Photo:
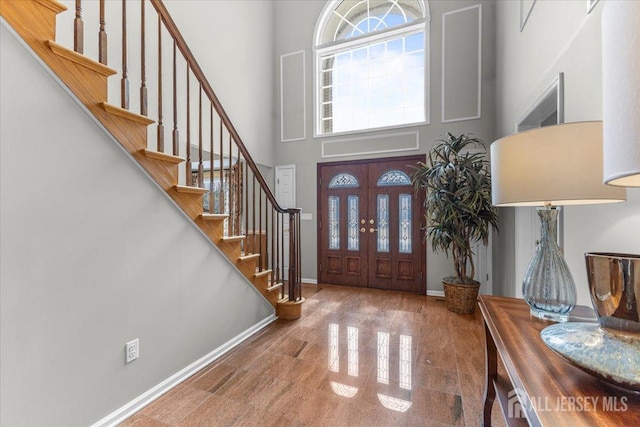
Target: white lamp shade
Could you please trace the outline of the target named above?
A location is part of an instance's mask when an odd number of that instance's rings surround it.
[[[541,206],[546,204],[561,205],[617,202],[626,200],[626,192],[624,188],[608,186],[602,182],[602,121],[563,124],[530,130],[508,136],[495,141],[491,146],[492,196],[494,206]]]
[[[604,125],[603,140],[604,182],[611,185],[640,187],[640,1],[606,1],[602,15],[603,89],[603,121]]]

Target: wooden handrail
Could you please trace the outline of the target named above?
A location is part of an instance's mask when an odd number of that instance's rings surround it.
[[[285,286],[277,286],[287,284],[289,301],[301,300],[301,257],[300,224],[301,208],[284,208],[279,204],[226,112],[199,64],[162,0],[148,0],[156,12],[157,29],[146,32],[145,4],[147,0],[134,0],[140,2],[140,113],[149,116],[149,97],[155,102],[156,146],[157,153],[165,153],[165,115],[173,121],[166,126],[171,138],[171,147],[166,149],[177,157],[184,143],[186,163],[185,186],[205,188],[205,172],[210,174],[210,185],[206,192],[209,214],[224,214],[227,218],[222,228],[222,235],[242,241],[241,251],[260,255],[256,273],[260,273],[257,278],[269,276],[271,281],[270,290],[279,289],[281,297],[285,297]],[[122,16],[121,35],[121,66],[120,103],[123,109],[129,110],[129,67],[139,65],[128,55],[129,33],[127,29],[127,0],[120,0]],[[107,44],[105,0],[99,0],[98,61],[107,64]],[[82,51],[84,37],[81,0],[76,0],[74,31],[74,47]],[[147,37],[157,43],[157,58],[146,58],[153,52],[146,49]],[[178,78],[178,51],[186,69],[184,82]],[[147,87],[147,70],[155,79],[153,87]],[[205,134],[209,135],[209,153],[205,152]],[[180,141],[180,125],[185,131],[186,141]],[[205,171],[205,154],[209,155],[209,170]],[[177,100],[183,96],[187,99],[184,108]],[[178,119],[186,112],[184,123]],[[287,257],[289,270],[284,273]],[[207,101],[210,111],[206,119]],[[153,70],[147,68],[148,64],[157,68]],[[288,223],[289,237],[285,238]],[[130,75],[137,75],[135,68]],[[168,35],[170,40],[163,39]]]
[[[214,106],[215,109],[249,166],[255,174],[256,178],[265,192],[269,200],[279,213],[290,213],[301,212],[300,208],[292,208],[286,209],[281,207],[270,190],[267,184],[231,121],[216,95],[198,63],[165,6],[161,0],[149,0],[158,13],[167,30],[176,43],[185,60],[204,91]]]

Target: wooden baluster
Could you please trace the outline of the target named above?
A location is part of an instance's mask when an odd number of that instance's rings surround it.
[[[122,67],[121,90],[121,107],[124,109],[129,109],[129,89],[127,55],[127,18],[126,20],[127,13],[126,0],[122,0]]]
[[[204,180],[203,157],[203,140],[202,117],[202,85],[200,85],[199,88],[199,137],[198,154],[199,158],[198,167],[198,187],[204,187]]]
[[[177,78],[176,43],[174,39],[173,48],[173,121],[172,144],[172,153],[175,157],[179,155],[179,136],[178,123],[177,92]]]
[[[289,262],[288,281],[289,301],[295,301],[295,291],[294,287],[295,277],[295,224],[293,213],[289,210]]]
[[[209,167],[210,171],[210,177],[209,200],[209,213],[214,213],[214,184],[213,186],[215,176],[214,171],[214,124],[213,103],[210,103],[210,163]]]
[[[187,135],[186,148],[186,160],[185,164],[186,178],[185,182],[187,186],[191,186],[192,184],[191,156],[191,133],[190,110],[190,71],[188,63],[187,65],[186,75],[187,97],[186,101],[187,105],[186,130]],[[213,203],[213,200],[210,200],[210,203]]]
[[[260,271],[264,270],[265,258],[265,254],[263,250],[262,239],[262,228],[263,224],[262,219],[262,205],[263,191],[261,185],[258,192],[258,203],[259,207],[258,214],[258,219],[259,223],[257,233],[259,253],[261,254],[260,261]],[[254,231],[254,239],[256,235]]]
[[[296,234],[297,238],[296,251],[296,270],[297,274],[296,279],[297,297],[296,302],[302,298],[301,281],[302,276],[301,267],[301,213],[299,210],[296,215]]]
[[[291,242],[291,246],[289,252],[289,301],[298,301],[302,295],[302,292],[300,288],[300,236],[300,215],[295,213],[296,212],[292,209],[289,215],[289,237]]]
[[[243,170],[244,164],[240,160],[240,150],[238,149],[236,162],[237,170],[237,178],[236,205],[237,211],[235,222],[235,228],[236,234],[243,234],[239,231],[241,230],[242,210],[243,203],[242,202],[242,189],[244,184],[243,179]]]
[[[249,236],[249,178],[249,169],[248,164],[245,160],[244,166],[245,164],[245,179],[243,187],[244,187],[244,191],[245,211],[244,216],[245,214],[245,235]]]
[[[81,0],[75,0],[75,8],[74,31],[74,51],[83,54],[84,48],[84,27],[83,23],[82,16]]]
[[[233,223],[234,219],[233,210],[233,192],[234,190],[233,185],[234,181],[232,178],[233,172],[232,149],[232,139],[230,131],[229,134],[229,149],[228,153],[229,158],[228,167],[228,183],[229,191],[228,195],[229,213],[228,211],[229,217],[228,224],[229,234],[232,235],[234,230]]]
[[[282,237],[281,228],[282,216],[280,212],[277,213],[276,224],[276,270],[275,268],[277,280],[279,282],[283,281],[282,280],[281,261],[283,261],[281,250],[281,241]]]
[[[100,0],[99,4],[100,8],[100,19],[99,42],[99,48],[98,46],[99,54],[99,62],[107,66],[108,59],[107,50],[107,34],[105,30],[106,25],[105,16],[105,0]]]
[[[256,250],[255,239],[256,217],[256,205],[255,201],[256,191],[255,192],[256,182],[255,173],[252,172],[253,181],[252,186],[252,220],[251,224],[252,230],[248,230],[251,232],[251,237],[253,240],[252,248],[254,253],[260,253],[255,251]],[[261,259],[259,263],[261,265]]]
[[[297,253],[298,255],[298,247],[299,243],[298,238],[298,230],[297,219],[296,215],[293,215],[293,224],[294,235],[293,233],[294,241],[293,253],[294,271],[294,276],[292,285],[293,287],[292,292],[294,296],[294,301],[297,301],[299,298],[298,280],[297,280],[299,268],[298,258]]]
[[[237,234],[241,234],[243,209],[242,188],[244,184],[243,179],[243,169],[245,165],[240,161],[240,150],[238,150],[237,155],[237,159],[236,163],[237,167],[236,178],[237,176],[236,196],[236,200],[235,204],[237,211],[235,218],[235,229],[237,232]]]
[[[224,182],[224,151],[223,146],[224,148],[223,131],[223,123],[221,119],[220,124],[220,154],[219,152],[220,158],[220,167],[219,171],[220,177],[220,191],[219,195],[220,207],[220,213],[224,214],[225,213]],[[232,235],[231,230],[228,229],[228,235]]]
[[[162,64],[162,20],[160,15],[158,15],[158,115],[157,138],[157,152],[164,152],[164,135],[163,112],[163,93]]]
[[[269,212],[268,205],[269,203],[266,192],[264,192],[264,219],[263,228],[260,234],[260,242],[263,247],[263,251],[265,256],[265,260],[263,264],[264,269],[269,269],[270,265],[269,254],[269,234],[268,230],[269,226]]]
[[[146,80],[146,46],[145,39],[146,33],[145,0],[141,0],[141,76],[140,99],[140,114],[146,116],[148,115],[148,104]]]
[[[285,241],[284,239],[285,221],[288,221],[288,217],[283,213],[281,213],[281,226],[282,234],[281,239],[282,237],[281,246],[281,276],[283,282],[288,282],[288,269],[285,269]],[[282,294],[283,299],[288,293],[288,283],[286,289],[283,285]]]
[[[270,263],[272,271],[272,285],[276,284],[279,281],[277,281],[275,257],[275,239],[277,235],[275,232],[275,219],[276,213],[275,208],[272,203],[271,208],[271,226],[270,228],[272,232],[270,241],[271,245],[271,263]]]

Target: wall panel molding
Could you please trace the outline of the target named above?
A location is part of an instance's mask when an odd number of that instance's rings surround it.
[[[455,10],[442,14],[442,80],[441,103],[441,119],[442,123],[476,119],[481,118],[482,90],[481,92],[482,74],[482,4],[476,5]]]
[[[280,56],[280,94],[281,142],[288,142],[302,140],[306,139],[306,78],[305,51],[302,50],[286,54]]]
[[[326,141],[322,141],[322,158],[342,157],[346,156],[401,152],[419,150],[419,131],[408,131],[398,133],[378,134],[367,136],[339,139]]]

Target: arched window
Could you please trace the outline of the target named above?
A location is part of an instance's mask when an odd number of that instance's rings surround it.
[[[324,135],[426,122],[428,118],[426,84],[429,75],[427,71],[428,33],[427,29],[429,12],[424,0],[333,0],[328,3],[320,17],[316,29],[315,47],[316,75],[315,135]]]

